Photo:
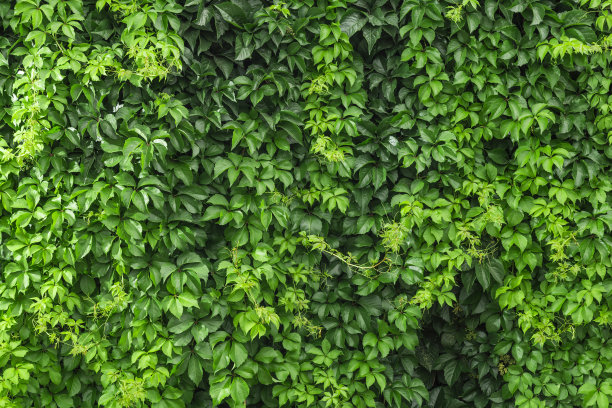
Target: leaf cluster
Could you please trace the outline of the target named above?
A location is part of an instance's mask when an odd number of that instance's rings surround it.
[[[612,112],[610,99],[611,1],[579,0],[404,0],[167,1],[162,0],[14,0],[0,3],[0,259],[0,407],[321,407],[346,408],[391,407],[481,408],[608,407],[612,392],[611,298],[612,242]]]

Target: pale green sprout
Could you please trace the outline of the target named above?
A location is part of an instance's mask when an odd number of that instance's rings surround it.
[[[457,24],[462,21],[463,17],[463,12],[464,8],[468,5],[475,9],[479,6],[478,0],[463,0],[462,3],[455,6],[447,7],[449,9],[445,15],[445,17]]]

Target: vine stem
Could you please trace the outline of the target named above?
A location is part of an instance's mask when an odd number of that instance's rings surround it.
[[[374,269],[376,268],[388,259],[386,255],[383,259],[374,265],[370,266],[366,266],[355,264],[352,263],[347,261],[337,254],[333,252],[323,249],[320,250],[325,253],[326,253],[335,257],[341,260],[346,264],[351,267],[355,267],[355,268],[367,270],[370,269]]]

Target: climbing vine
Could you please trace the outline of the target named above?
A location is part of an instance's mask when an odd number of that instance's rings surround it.
[[[408,0],[161,1],[157,0],[15,0],[0,2],[0,260],[0,407],[297,407],[397,407],[476,408],[607,407],[612,396],[611,357],[612,184],[609,177],[612,154],[611,75],[612,1]]]

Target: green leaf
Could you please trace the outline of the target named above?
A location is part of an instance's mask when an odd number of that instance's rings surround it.
[[[248,353],[245,347],[240,343],[234,342],[231,347],[230,356],[231,360],[235,363],[236,367],[241,366],[245,362],[248,357]]]
[[[503,281],[505,276],[505,269],[503,263],[498,259],[490,259],[486,265],[487,272],[494,280],[500,284],[504,282]]]
[[[378,27],[364,26],[362,32],[365,39],[368,45],[368,53],[371,54],[374,47],[376,43],[380,37],[382,32],[382,28]]]
[[[489,268],[484,267],[483,265],[477,264],[475,267],[475,271],[476,277],[478,281],[485,290],[489,288],[491,281],[491,275],[489,271]]]
[[[220,158],[215,163],[214,169],[214,173],[213,177],[216,178],[228,169],[232,167],[233,167],[233,163],[229,160]]]
[[[237,403],[245,403],[250,391],[248,386],[246,382],[240,377],[235,377],[232,381],[230,394],[232,399]]]
[[[444,377],[448,385],[452,385],[458,380],[461,373],[461,368],[459,364],[456,360],[450,360],[445,364],[444,369]]]
[[[191,380],[197,385],[201,383],[203,376],[203,369],[201,364],[197,358],[192,357],[189,361],[188,368],[188,375]]]
[[[217,405],[221,403],[224,399],[230,396],[232,390],[231,389],[231,378],[221,377],[221,379],[216,379],[216,381],[210,385],[210,394],[213,400],[213,404]]]
[[[80,238],[77,242],[75,246],[75,255],[77,259],[81,259],[85,257],[90,251],[92,246],[93,239],[92,235],[88,234]]]
[[[245,14],[243,10],[239,5],[232,2],[225,2],[214,6],[224,20],[240,28],[242,24],[246,22],[246,18]]]
[[[362,30],[367,21],[367,20],[362,13],[356,10],[351,10],[344,14],[340,22],[340,26],[342,31],[347,34],[349,38],[358,32]]]

